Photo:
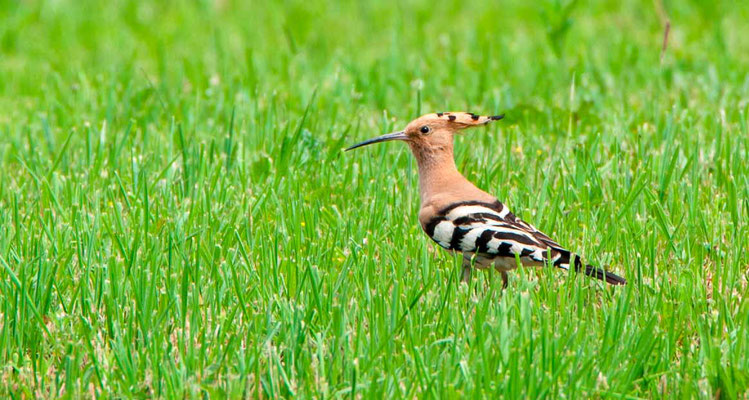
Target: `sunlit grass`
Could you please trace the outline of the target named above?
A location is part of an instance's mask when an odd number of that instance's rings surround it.
[[[673,26],[668,48],[661,63],[662,25],[651,2],[509,4],[402,2],[178,2],[76,1],[0,3],[0,280],[0,394],[4,397],[376,397],[670,397],[733,398],[749,395],[749,287],[749,118],[749,10],[741,2],[665,4]],[[390,143],[343,154],[346,145],[396,129],[420,113],[451,110],[507,114],[505,121],[461,135],[456,142],[457,163],[465,175],[564,245],[628,278],[629,286],[614,288],[555,270],[522,270],[512,274],[506,291],[496,273],[478,273],[469,288],[459,284],[459,260],[436,247],[419,229],[416,170],[406,146]]]

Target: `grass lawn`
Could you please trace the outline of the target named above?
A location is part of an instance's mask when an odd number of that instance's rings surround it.
[[[395,397],[740,398],[749,394],[749,4],[741,1],[519,1],[497,2],[369,1],[188,1],[0,0],[0,398],[115,397],[213,398],[264,397],[369,398]],[[629,285],[614,288],[552,268],[514,271],[505,291],[498,273],[476,273],[470,287],[460,284],[460,257],[441,250],[422,233],[417,221],[419,202],[415,161],[403,143],[383,144],[343,154],[342,147],[400,128],[417,115],[436,111],[466,111],[507,116],[487,128],[470,130],[456,139],[456,161],[467,177],[590,262],[627,277]],[[662,48],[666,19],[672,23],[665,52]]]

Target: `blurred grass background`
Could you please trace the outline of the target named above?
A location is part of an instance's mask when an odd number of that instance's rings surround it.
[[[465,397],[741,397],[749,388],[748,215],[749,7],[746,2],[656,1],[425,2],[219,1],[0,1],[0,356],[2,397]],[[606,265],[629,279],[628,287],[613,289],[553,270],[518,270],[504,292],[496,274],[478,274],[470,288],[457,284],[459,260],[435,247],[419,230],[415,169],[405,146],[390,144],[342,155],[342,147],[397,128],[421,113],[449,110],[507,114],[505,122],[457,138],[457,164],[471,180],[593,263]],[[661,52],[665,19],[672,23],[666,52]]]

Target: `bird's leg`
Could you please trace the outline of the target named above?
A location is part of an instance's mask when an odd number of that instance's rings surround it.
[[[462,269],[462,273],[461,282],[468,284],[470,284],[471,274],[471,269],[470,265],[464,265]]]
[[[468,284],[470,283],[471,275],[471,257],[465,254],[463,256],[462,271],[461,282]]]
[[[508,286],[508,275],[506,271],[501,271],[501,276],[503,283],[503,289],[506,289]]]

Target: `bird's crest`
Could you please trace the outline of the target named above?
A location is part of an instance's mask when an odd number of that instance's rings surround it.
[[[467,112],[439,112],[434,114],[439,119],[445,120],[449,123],[459,124],[468,126],[475,125],[484,125],[503,118],[505,114],[490,116],[485,116]]]
[[[501,119],[505,116],[503,115],[481,115],[469,112],[438,112],[424,115],[410,122],[406,131],[419,128],[424,125],[428,125],[433,128],[438,129],[440,128],[455,132],[471,127],[482,126]]]

